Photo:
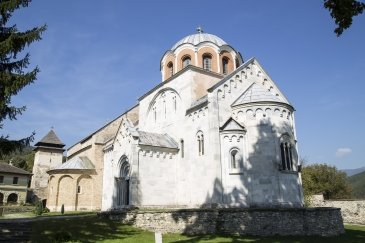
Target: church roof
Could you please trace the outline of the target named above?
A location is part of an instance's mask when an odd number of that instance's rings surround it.
[[[169,148],[178,149],[178,144],[174,141],[175,140],[166,134],[161,134],[146,132],[142,131],[138,131],[139,137],[139,144],[141,145],[145,145],[157,147],[162,147]]]
[[[215,44],[218,46],[227,45],[227,43],[219,37],[215,35],[211,34],[205,33],[200,29],[198,29],[198,33],[190,35],[187,36],[178,41],[177,43],[172,46],[171,50],[175,50],[178,47],[183,44],[191,44],[195,46],[203,42],[210,42]]]
[[[51,145],[56,145],[56,147],[63,147],[66,145],[64,144],[63,144],[56,134],[52,128],[40,141],[35,144],[35,146],[39,146],[46,145],[50,146]]]
[[[0,173],[7,173],[18,174],[31,175],[31,173],[29,172],[4,162],[0,162]]]
[[[285,101],[278,96],[276,96],[269,91],[264,89],[260,84],[254,83],[233,103],[233,106],[237,105],[244,104],[259,102],[272,102],[290,104]]]
[[[92,163],[88,157],[84,156],[79,156],[81,157],[75,157],[56,167],[52,169],[52,171],[57,170],[65,170],[69,169],[74,170],[90,170],[95,168],[95,167]]]

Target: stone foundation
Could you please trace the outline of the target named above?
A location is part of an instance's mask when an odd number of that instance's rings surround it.
[[[194,209],[172,210],[147,210],[117,211],[101,212],[100,216],[119,221],[125,224],[130,224],[136,227],[151,231],[166,233],[181,233],[189,235],[206,234],[239,235],[258,235],[262,236],[279,235],[306,235],[335,236],[344,233],[344,228],[340,210],[339,208],[294,208],[290,209]]]

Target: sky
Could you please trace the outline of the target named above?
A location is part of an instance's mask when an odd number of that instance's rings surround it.
[[[282,0],[272,1],[232,0],[228,1],[202,0],[169,1],[165,0],[145,1],[122,1],[68,0],[60,1],[36,0],[27,7],[16,11],[10,21],[21,31],[47,23],[48,28],[39,42],[32,43],[26,50],[31,56],[29,68],[39,67],[41,71],[34,83],[26,87],[11,100],[15,106],[27,105],[27,110],[15,121],[6,121],[1,133],[9,135],[11,139],[19,139],[36,132],[34,143],[39,140],[53,127],[60,139],[69,147],[112,120],[137,103],[138,98],[161,82],[160,61],[162,55],[178,41],[187,35],[194,34],[199,25],[206,32],[220,37],[242,54],[244,61],[255,56],[296,109],[295,114],[299,153],[308,163],[325,163],[336,166],[340,169],[350,169],[365,166],[365,157],[362,153],[365,149],[365,47],[365,15],[355,17],[352,26],[338,38],[333,31],[336,26],[328,11],[323,8],[323,1],[314,0],[304,1]]]

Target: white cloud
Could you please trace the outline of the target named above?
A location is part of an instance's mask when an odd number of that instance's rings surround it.
[[[338,148],[336,152],[336,157],[343,157],[353,152],[352,151],[350,148]]]

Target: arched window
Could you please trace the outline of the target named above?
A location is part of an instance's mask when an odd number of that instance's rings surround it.
[[[223,74],[227,74],[228,72],[228,67],[229,59],[227,57],[223,57],[222,62],[222,66]]]
[[[238,160],[237,162],[238,157],[237,159],[238,155],[237,157],[238,153],[238,150],[236,149],[232,149],[230,153],[231,157],[231,168],[233,169],[237,169],[238,165],[237,164]]]
[[[168,77],[172,77],[173,75],[173,64],[174,63],[170,62],[167,64],[168,72]]]
[[[294,147],[290,140],[289,136],[285,135],[281,138],[280,145],[281,163],[281,168],[282,170],[293,171],[294,169],[293,153]]]
[[[189,64],[190,66],[191,60],[190,56],[184,56],[182,60],[182,68],[184,68],[188,66]]]
[[[243,155],[239,148],[235,147],[229,150],[229,165],[230,173],[242,173],[243,167]]]
[[[236,68],[238,68],[240,65],[238,58],[235,59],[236,64]]]
[[[206,70],[211,71],[212,57],[210,54],[204,54],[203,57],[203,69]]]
[[[199,156],[202,155],[204,155],[204,136],[202,132],[203,131],[199,131],[197,134],[197,138],[198,146]]]

